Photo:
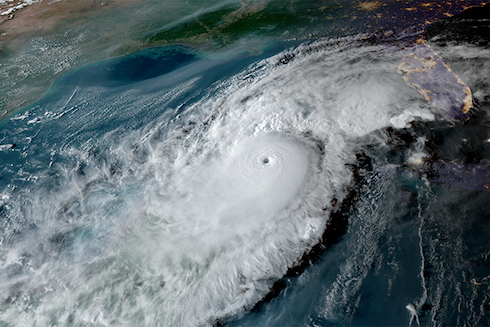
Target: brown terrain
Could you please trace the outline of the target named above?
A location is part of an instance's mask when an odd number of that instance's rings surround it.
[[[63,25],[70,25],[75,20],[83,20],[89,18],[93,15],[97,15],[123,8],[137,8],[145,1],[139,0],[96,0],[46,0],[28,5],[21,9],[15,11],[10,15],[0,15],[0,48],[3,43],[8,43],[8,48],[13,51],[19,50],[23,43],[30,38],[44,35],[55,30]],[[484,6],[485,2],[477,3],[473,1],[432,1],[396,0],[394,1],[360,1],[354,5],[353,20],[363,13],[375,14],[378,18],[390,16],[394,19],[404,20],[408,19],[415,23],[419,21],[424,24],[433,22],[441,17],[450,17],[475,4]],[[249,11],[253,12],[260,11],[268,1],[259,0],[257,1],[241,1],[243,8],[236,13],[239,18]],[[11,7],[23,3],[19,1],[15,1],[4,5],[0,5],[0,12],[4,12]],[[166,1],[169,7],[175,8],[178,4],[173,1]],[[432,21],[429,17],[433,17]]]
[[[32,71],[18,77],[7,74],[12,81],[1,85],[5,91],[0,96],[0,119],[36,100],[45,92],[49,84],[63,72],[85,63],[135,51],[153,45],[141,38],[142,34],[162,27],[176,19],[194,13],[197,22],[199,11],[218,2],[212,0],[190,3],[173,0],[163,1],[141,0],[46,0],[25,6],[7,15],[0,15],[0,63],[7,67],[26,48],[26,44],[35,38],[48,36],[65,31],[80,29],[89,30],[97,37],[72,46],[77,48],[77,58],[68,63],[64,69],[53,69],[51,74]],[[350,13],[346,16],[348,20],[356,21],[360,19],[382,30],[389,27],[394,28],[397,21],[412,25],[424,26],[437,20],[458,14],[468,7],[485,4],[473,0],[451,1],[430,1],[402,0],[380,1],[355,1],[351,4],[338,2],[336,6],[345,8]],[[454,85],[464,101],[464,113],[471,108],[471,91],[436,55],[428,51],[430,57],[414,57],[408,52],[404,53],[399,72],[410,86],[419,90],[430,102],[437,98],[435,86],[439,87],[439,83],[428,85],[420,84],[416,74],[431,72],[431,80],[435,80],[436,72],[447,69],[447,80],[442,83]],[[229,23],[242,18],[247,15],[263,9],[271,0],[242,0],[240,9],[223,19]],[[24,2],[16,0],[0,6],[0,14]],[[205,43],[209,36],[199,37],[194,35],[186,41],[199,40]],[[442,62],[434,70],[434,60]],[[419,44],[419,48],[427,48],[427,45]],[[290,6],[293,10],[295,1],[291,1]],[[322,11],[324,6],[317,9]],[[52,56],[51,61],[57,60]]]
[[[15,11],[10,15],[0,15],[0,43],[8,43],[9,49],[13,51],[19,50],[24,42],[31,38],[44,35],[54,30],[64,21],[68,21],[75,17],[88,16],[93,12],[103,10],[110,10],[117,6],[121,6],[131,1],[125,0],[116,2],[112,1],[108,2],[98,2],[91,0],[65,1],[67,0],[57,1],[50,0],[31,4],[21,9]],[[5,6],[0,6],[3,12],[10,8]],[[12,4],[18,4],[22,2],[15,2]]]

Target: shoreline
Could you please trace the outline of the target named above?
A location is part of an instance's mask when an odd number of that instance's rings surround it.
[[[212,25],[205,26],[207,31],[202,34],[192,34],[194,31],[186,31],[187,38],[179,34],[175,39],[165,37],[153,43],[149,42],[145,43],[141,36],[152,32],[156,23],[154,18],[146,18],[136,17],[145,4],[150,6],[147,10],[151,15],[152,3],[136,3],[130,0],[96,2],[89,0],[82,0],[75,2],[64,0],[46,0],[30,4],[13,12],[9,15],[0,15],[0,73],[5,76],[9,76],[9,80],[0,85],[5,91],[5,95],[0,95],[0,123],[21,110],[31,106],[43,98],[57,79],[68,72],[90,63],[122,56],[157,46],[168,45],[182,45],[200,49],[212,48],[223,49],[219,44],[210,44],[209,33],[215,35],[217,31],[226,36],[218,25],[211,29]],[[408,1],[398,8],[394,8],[392,2],[367,1],[353,4],[351,8],[344,8],[350,14],[340,19],[349,24],[358,24],[359,19],[367,19],[379,24],[373,28],[383,31],[388,21],[392,20],[394,30],[398,20],[405,25],[411,18],[408,14],[417,16],[417,9],[420,20],[412,22],[416,25],[430,25],[446,17],[451,17],[473,7],[469,5],[477,3],[481,6],[486,4],[482,2],[468,1],[437,3],[423,3],[419,1]],[[25,69],[26,73],[20,77],[12,75],[9,70],[15,60],[20,61],[29,55],[33,58],[40,57],[26,46],[35,39],[42,39],[49,43],[57,40],[57,33],[73,33],[74,35],[60,41],[67,44],[51,51],[53,56],[48,53],[47,63],[39,63],[37,67],[24,69],[22,65],[29,65],[29,58],[11,70]],[[181,16],[171,17],[172,10],[178,10],[177,5],[165,16],[155,16],[156,20],[163,17],[173,22]],[[79,34],[85,31],[89,31],[88,39],[77,42],[76,30]],[[236,45],[250,30],[240,31],[239,38],[231,43]],[[321,36],[309,35],[304,35],[304,41],[316,39]],[[434,21],[423,21],[429,12],[433,13]],[[247,9],[255,3],[261,3],[265,0],[256,0],[244,8]],[[287,40],[291,34],[273,37]],[[10,3],[12,8],[22,2],[17,0]],[[105,16],[112,16],[108,23],[104,22]],[[243,8],[239,8],[232,16],[237,16]],[[128,24],[122,22],[125,18],[132,19]],[[137,25],[146,20],[147,27]],[[68,56],[67,62],[58,62]],[[195,8],[184,9],[191,13]],[[91,24],[103,24],[94,28]],[[246,14],[239,17],[250,19]],[[0,6],[3,12],[8,7]],[[194,15],[198,21],[198,10]],[[65,65],[59,69],[55,65]],[[136,26],[139,30],[133,31]],[[110,25],[113,21],[115,26]]]

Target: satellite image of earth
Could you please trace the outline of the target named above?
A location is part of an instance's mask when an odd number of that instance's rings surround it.
[[[0,0],[0,326],[287,326],[490,326],[490,5],[480,1],[438,1],[398,0],[369,1],[321,0],[158,1],[148,0]]]

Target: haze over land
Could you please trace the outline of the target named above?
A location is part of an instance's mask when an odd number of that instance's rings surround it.
[[[384,31],[424,25],[460,12],[468,6],[481,4],[477,1],[448,1],[442,2],[402,1],[329,1],[323,4],[316,1],[273,1],[267,0],[245,1],[154,1],[132,1],[128,0],[110,1],[11,1],[3,0],[0,4],[0,72],[0,118],[32,103],[43,95],[53,81],[63,73],[90,62],[126,54],[152,46],[172,44],[186,44],[201,49],[203,55],[209,56],[218,49],[228,48],[233,52],[247,51],[260,53],[272,39],[285,39],[312,40],[319,37],[345,35],[357,32]]]
[[[0,325],[10,327],[43,326],[268,326],[315,326],[490,325],[490,254],[490,216],[487,209],[490,197],[490,4],[461,11],[476,2],[366,1],[188,1],[184,2],[132,1],[93,2],[0,0],[0,104],[3,115],[0,126]]]

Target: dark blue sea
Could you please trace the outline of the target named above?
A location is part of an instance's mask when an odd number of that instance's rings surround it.
[[[259,53],[248,52],[204,55],[198,49],[177,45],[150,48],[133,54],[84,66],[60,77],[42,99],[5,120],[0,127],[0,326],[483,326],[490,325],[490,125],[489,50],[485,33],[478,39],[443,22],[432,29],[376,34],[357,34],[307,41],[273,41]],[[471,91],[472,109],[463,113],[461,91],[465,84]],[[419,60],[408,69],[410,57]],[[429,43],[414,42],[424,36]],[[435,83],[460,78],[460,82]],[[429,99],[422,93],[429,88]],[[435,66],[436,72],[423,69]]]

